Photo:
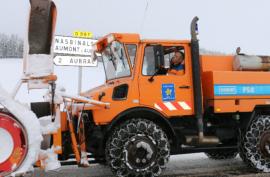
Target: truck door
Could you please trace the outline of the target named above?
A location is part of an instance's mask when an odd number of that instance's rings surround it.
[[[193,92],[190,50],[187,44],[183,44],[179,45],[162,45],[163,54],[165,61],[170,62],[172,58],[175,54],[175,52],[181,52],[184,58],[183,67],[184,68],[182,74],[177,74],[177,75],[169,73],[164,69],[163,72],[159,72],[156,76],[154,76],[152,81],[149,81],[149,79],[158,69],[159,62],[155,56],[156,49],[154,45],[144,45],[143,60],[141,66],[141,73],[139,77],[140,104],[144,106],[150,107],[167,115],[168,116],[173,116],[192,115],[194,112],[193,107]]]

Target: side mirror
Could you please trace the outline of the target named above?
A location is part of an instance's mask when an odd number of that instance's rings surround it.
[[[158,69],[162,66],[163,68],[164,66],[164,50],[162,45],[155,45],[154,48],[155,65],[155,68]]]

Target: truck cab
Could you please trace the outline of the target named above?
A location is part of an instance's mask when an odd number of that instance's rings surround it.
[[[193,94],[192,71],[191,60],[190,41],[170,40],[141,40],[138,34],[119,34],[113,33],[99,40],[96,44],[97,51],[102,56],[106,78],[106,83],[102,86],[83,93],[82,95],[98,99],[107,102],[113,102],[112,107],[104,112],[104,110],[101,112],[107,116],[101,116],[97,115],[95,121],[102,124],[110,122],[121,112],[130,108],[141,107],[145,107],[154,110],[167,117],[194,115],[193,104]],[[171,60],[177,50],[184,54],[184,71],[182,75],[169,74]],[[108,41],[111,39],[115,39],[109,45]],[[111,112],[109,114],[105,113],[107,111]]]

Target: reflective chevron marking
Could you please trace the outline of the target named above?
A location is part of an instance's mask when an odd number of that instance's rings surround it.
[[[187,102],[183,101],[178,101],[176,102],[164,102],[156,103],[155,102],[154,107],[157,109],[161,111],[169,110],[170,111],[185,110],[190,110],[192,109],[190,105]]]

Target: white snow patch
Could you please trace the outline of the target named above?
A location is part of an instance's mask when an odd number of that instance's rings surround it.
[[[88,161],[87,152],[83,151],[81,153],[81,157],[80,164],[84,166],[85,167],[89,167],[90,165]]]
[[[60,162],[58,160],[57,154],[54,152],[60,149],[62,147],[54,147],[54,146],[51,148],[46,150],[42,150],[40,153],[40,159],[44,159],[42,160],[41,161],[42,165],[44,165],[46,173],[48,171],[59,169],[61,166]]]
[[[27,108],[18,102],[12,99],[11,95],[9,94],[0,86],[0,103],[14,115],[23,125],[26,129],[28,141],[28,152],[25,158],[25,159],[21,165],[18,170],[11,174],[14,176],[19,173],[24,173],[30,170],[33,164],[38,160],[38,156],[42,139],[43,139],[41,133],[41,127],[39,122],[35,114]]]
[[[60,122],[58,121],[54,121],[53,123],[52,118],[51,116],[45,116],[40,118],[39,117],[39,121],[41,125],[41,131],[43,135],[48,134],[50,134],[57,133],[57,131],[60,127]]]
[[[27,59],[25,59],[25,75],[34,77],[38,77],[50,75],[52,72],[53,74],[53,60],[51,55],[41,54],[31,54],[33,55],[28,55]]]

